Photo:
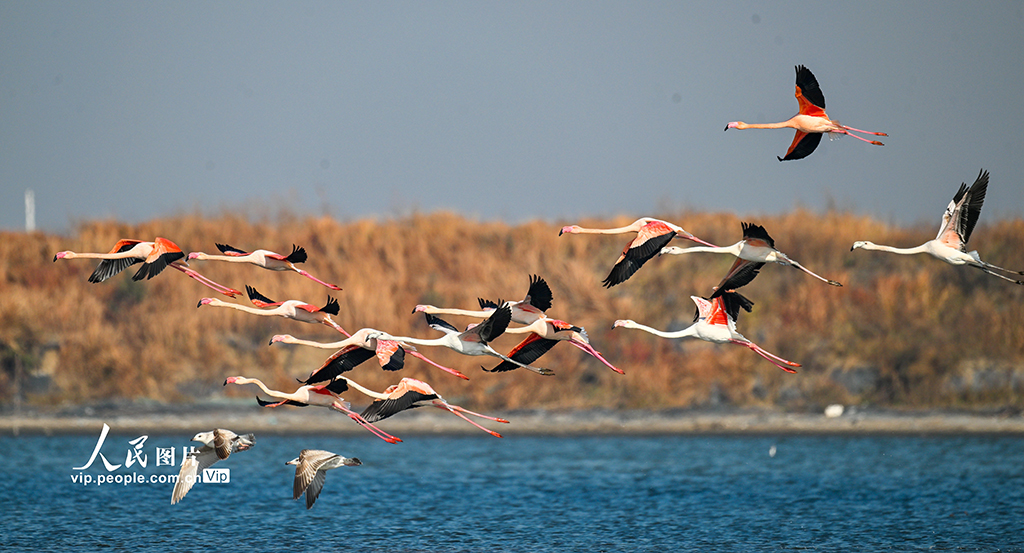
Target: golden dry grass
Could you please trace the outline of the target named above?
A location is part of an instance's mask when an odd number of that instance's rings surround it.
[[[332,342],[341,336],[325,327],[207,307],[195,308],[200,298],[217,294],[171,269],[144,283],[130,281],[134,267],[100,285],[86,282],[97,262],[86,260],[51,261],[57,250],[106,251],[120,238],[169,237],[187,251],[216,252],[214,242],[286,252],[294,242],[309,251],[308,272],[345,289],[336,293],[296,274],[266,271],[249,265],[193,261],[192,267],[214,280],[241,290],[248,284],[277,300],[298,299],[322,306],[329,293],[340,301],[339,323],[351,332],[367,326],[398,334],[431,337],[436,335],[412,309],[418,303],[474,309],[478,298],[522,299],[531,273],[543,276],[555,292],[550,315],[587,328],[593,345],[627,374],[619,376],[570,345],[560,345],[535,364],[553,369],[556,377],[544,377],[522,370],[492,375],[477,368],[496,364],[489,358],[469,358],[442,349],[422,348],[424,355],[469,374],[471,381],[460,381],[410,356],[402,373],[384,373],[371,360],[347,375],[378,390],[406,375],[425,379],[450,400],[478,408],[679,408],[727,402],[736,405],[806,409],[834,402],[921,407],[1024,407],[1024,289],[970,268],[949,266],[926,256],[903,256],[848,249],[858,239],[906,247],[933,238],[932,228],[903,228],[840,212],[816,214],[801,210],[784,215],[756,218],[774,237],[779,248],[814,271],[845,284],[834,288],[791,268],[771,264],[742,292],[755,302],[754,312],[740,316],[739,331],[768,350],[804,364],[797,376],[783,373],[744,348],[662,339],[638,331],[610,328],[615,319],[630,318],[657,328],[677,330],[690,324],[694,309],[690,295],[708,295],[734,261],[726,255],[704,254],[655,258],[626,282],[607,291],[600,285],[629,236],[558,236],[558,225],[534,222],[517,225],[474,221],[444,212],[383,221],[282,217],[276,224],[254,223],[236,216],[184,216],[131,226],[107,221],[82,222],[69,237],[4,232],[0,246],[0,398],[11,399],[17,366],[27,375],[41,371],[44,351],[58,351],[51,391],[27,398],[39,404],[66,404],[106,398],[148,398],[183,401],[217,392],[250,397],[254,389],[221,389],[225,376],[256,376],[279,389],[292,388],[332,352],[267,342],[274,333]],[[1019,246],[1024,220],[1012,220],[978,226],[973,244],[988,262],[1011,268],[1024,268]],[[708,241],[726,246],[740,239],[740,220],[731,214],[681,213],[661,214]],[[586,226],[609,227],[629,224],[632,216],[578,222]],[[512,336],[499,338],[494,347],[507,351],[518,341]],[[471,320],[445,317],[459,327]]]

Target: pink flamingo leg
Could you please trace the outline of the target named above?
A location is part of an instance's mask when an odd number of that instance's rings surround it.
[[[345,338],[349,338],[352,336],[347,332],[342,327],[332,320],[328,319],[328,321],[323,321],[324,324],[333,328],[341,333],[347,337]]]
[[[841,127],[847,130],[852,131],[879,136],[888,136],[888,134],[881,132],[877,132],[867,131],[843,125]]]
[[[493,417],[471,411],[456,405],[447,404],[448,407],[457,411],[468,414],[485,419],[490,420],[501,423],[509,424],[508,420],[501,418]]]
[[[241,292],[219,284],[193,270],[181,266],[176,263],[172,263],[171,266],[204,285],[218,292],[233,298],[241,294]]]
[[[402,440],[383,431],[367,421],[357,413],[348,409],[341,405],[334,403],[331,407],[339,411],[344,413],[358,424],[388,443],[394,443],[401,442]]]
[[[333,290],[342,290],[342,288],[336,285],[328,283],[318,279],[307,272],[298,268],[297,271],[298,273],[316,282]]]
[[[746,342],[734,340],[731,342],[747,347],[782,370],[789,373],[795,374],[798,372],[793,369],[779,363],[776,359],[778,359],[784,363],[793,365],[794,366],[801,366],[798,364],[792,363],[783,359],[778,358],[750,342]]]
[[[874,140],[870,140],[856,135],[844,130],[840,131],[833,131],[865,142],[874,145],[885,146],[882,142]]]
[[[488,429],[482,426],[463,415],[459,412],[447,406],[441,405],[435,405],[439,408],[447,410],[478,428],[496,437],[501,438],[502,436],[498,433],[494,431]]]
[[[598,352],[590,346],[582,343],[578,343],[574,340],[569,340],[570,343],[580,349],[593,356],[614,371],[620,374],[624,374],[624,372],[611,364]]]
[[[409,354],[414,356],[436,367],[465,380],[469,380],[468,376],[467,376],[460,372],[460,371],[443,366],[427,358],[418,352],[405,349]]]

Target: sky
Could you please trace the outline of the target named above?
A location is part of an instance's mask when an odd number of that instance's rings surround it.
[[[746,218],[804,208],[820,211],[833,207],[900,224],[937,224],[961,181],[971,183],[982,167],[992,173],[982,222],[1024,216],[1024,112],[1017,96],[1024,91],[1024,3],[912,0],[897,2],[350,2],[222,2],[0,1],[0,231],[24,229],[26,188],[35,194],[37,229],[68,233],[78,222],[108,218],[133,223],[180,214],[238,212],[257,219],[283,212],[352,220],[447,210],[478,220],[573,222],[584,217],[656,215],[685,210],[733,213]],[[796,114],[794,65],[811,68],[821,85],[830,117],[852,127],[889,133],[883,148],[846,137],[827,140],[807,159],[781,163],[793,130],[723,130],[729,121],[777,122]]]

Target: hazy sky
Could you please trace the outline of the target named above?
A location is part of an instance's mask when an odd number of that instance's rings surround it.
[[[1024,108],[1024,2],[663,2],[70,2],[0,1],[0,229],[17,230],[24,226],[24,189],[35,190],[38,228],[64,232],[77,221],[105,217],[134,222],[182,212],[236,210],[253,215],[288,210],[346,218],[450,210],[483,220],[570,222],[587,215],[649,215],[681,208],[733,212],[747,217],[805,206],[819,211],[830,205],[900,223],[935,223],[961,181],[972,182],[981,167],[993,173],[982,221],[1024,215]],[[882,148],[851,139],[824,140],[805,160],[779,163],[794,135],[792,130],[722,131],[728,121],[782,122],[798,111],[793,94],[796,64],[804,64],[817,75],[831,117],[851,126],[890,133]]]

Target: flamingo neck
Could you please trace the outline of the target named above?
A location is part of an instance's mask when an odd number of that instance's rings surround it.
[[[911,248],[898,248],[890,246],[875,244],[871,242],[867,242],[860,248],[867,250],[883,251],[903,255],[910,255],[924,253],[930,253],[927,243]]]

